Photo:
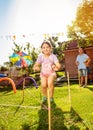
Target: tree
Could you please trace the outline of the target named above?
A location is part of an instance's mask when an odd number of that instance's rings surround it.
[[[68,37],[75,39],[80,38],[87,38],[92,39],[93,37],[93,0],[84,0],[83,3],[81,3],[77,9],[76,15],[76,19],[73,21],[71,26],[68,25]]]
[[[85,0],[84,3],[79,6],[77,10],[76,21],[76,25],[80,31],[80,33],[84,35],[85,37],[89,37],[89,38],[93,37],[93,0],[88,1],[90,0]]]
[[[30,55],[32,59],[33,63],[35,62],[39,53],[39,49],[37,49],[32,45],[28,42],[27,42],[24,48],[24,52],[25,50],[29,56]]]
[[[27,51],[27,54],[30,55],[33,62],[34,63],[29,66],[27,72],[28,70],[28,74],[29,74],[33,72],[33,66],[38,56],[39,52],[39,50],[32,46],[31,45],[28,41],[25,47],[24,46],[24,51]]]
[[[51,44],[53,49],[51,50],[53,50],[53,54],[57,55],[58,58],[60,62],[61,62],[63,58],[62,47],[62,43],[58,41],[58,37],[56,36],[57,37],[52,36],[54,37],[49,37],[49,39],[47,40],[49,40]]]
[[[13,43],[15,47],[16,48],[12,48],[13,52],[18,52],[22,51],[23,47],[22,45],[19,45],[14,42]]]

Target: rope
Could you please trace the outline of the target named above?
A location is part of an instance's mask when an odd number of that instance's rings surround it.
[[[36,109],[40,109],[40,107],[39,106],[35,107],[37,106],[25,106],[13,104],[14,105],[8,104],[0,104],[0,106],[7,107],[14,107],[27,108],[31,108]]]

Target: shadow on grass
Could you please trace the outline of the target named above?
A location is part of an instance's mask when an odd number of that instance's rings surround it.
[[[31,130],[30,127],[31,126],[27,123],[26,123],[22,125],[22,130]]]
[[[14,94],[14,92],[11,85],[9,86],[0,86],[0,92],[4,92],[2,93],[5,94],[12,92],[10,91],[13,91]]]
[[[64,124],[64,116],[62,110],[56,106],[55,102],[54,101],[52,104],[51,102],[51,124],[52,130],[67,130],[67,128]],[[48,110],[46,109],[42,109],[42,108],[38,111],[39,119],[39,124],[37,130],[48,130],[49,126],[48,119]]]
[[[22,99],[22,100],[14,113],[14,117],[15,115],[18,111],[19,110],[21,105],[23,104],[24,99]]]
[[[70,110],[70,114],[71,118],[70,116],[72,125],[70,126],[70,130],[81,130],[81,129],[79,126],[78,128],[79,124],[77,127],[78,122],[79,123],[82,125],[83,129],[88,130],[89,130],[88,126],[86,126],[86,123],[85,125],[83,120],[79,115],[73,108],[72,106]]]
[[[87,87],[89,90],[93,92],[93,87]]]

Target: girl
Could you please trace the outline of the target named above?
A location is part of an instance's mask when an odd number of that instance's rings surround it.
[[[39,71],[41,67],[41,70],[40,75],[41,79],[42,95],[43,95],[42,100],[42,102],[45,102],[47,99],[47,87],[49,87],[50,93],[50,99],[51,103],[54,99],[53,100],[54,88],[54,81],[56,78],[56,72],[54,72],[58,70],[62,67],[61,66],[56,56],[56,54],[55,56],[52,52],[52,48],[50,43],[48,42],[43,42],[41,46],[41,50],[42,52],[38,57],[36,62],[34,66],[34,71]]]

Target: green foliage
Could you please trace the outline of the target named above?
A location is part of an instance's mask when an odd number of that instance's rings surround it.
[[[1,73],[3,71],[8,71],[8,68],[3,66],[1,66],[0,69]]]
[[[93,46],[93,40],[89,39],[85,39],[84,38],[76,40],[78,41],[78,47],[82,47],[87,48],[85,47]]]
[[[75,20],[76,25],[79,29],[81,34],[82,34],[87,37],[91,37],[92,36],[93,38],[93,33],[92,35],[93,29],[93,0],[88,1],[90,0],[84,0],[82,4],[81,3],[77,10],[76,21]]]
[[[78,6],[77,10],[76,17],[74,21],[72,21],[72,25],[69,25],[67,26],[68,30],[68,37],[75,40],[78,39],[85,38],[92,39],[93,41],[93,0],[85,0]]]
[[[53,54],[54,52],[55,56],[56,54],[60,62],[62,62],[62,60],[64,56],[63,52],[62,54],[62,50],[63,46],[62,48],[62,43],[58,41],[58,37],[49,37],[49,39],[47,40],[49,40],[51,44],[53,49]]]
[[[15,47],[16,48],[12,48],[13,52],[18,52],[22,51],[23,47],[22,45],[19,45],[14,42],[13,43]]]
[[[75,30],[76,26],[74,21],[73,20],[72,25],[68,25],[67,27],[68,31],[67,35],[69,39],[70,37],[70,41],[71,39],[74,40],[75,40],[79,38],[79,36],[77,34],[77,30]]]
[[[27,43],[25,47],[24,46],[24,51],[26,51],[28,55],[30,55],[33,62],[33,64],[29,66],[29,67],[25,69],[26,71],[27,73],[28,71],[28,75],[33,72],[33,66],[38,56],[39,52],[39,50],[34,47],[29,44],[31,43]]]

